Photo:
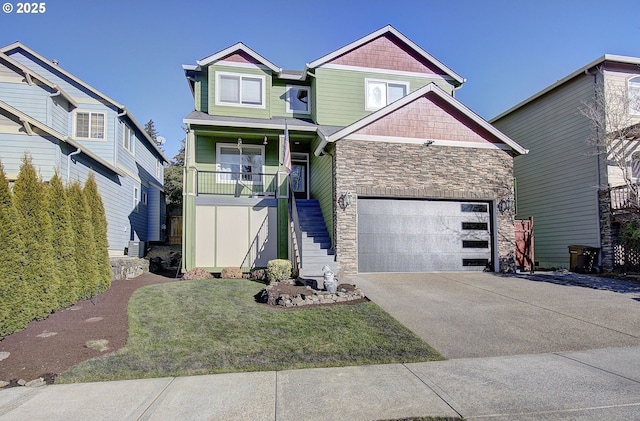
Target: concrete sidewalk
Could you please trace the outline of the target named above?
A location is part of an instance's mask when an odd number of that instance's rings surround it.
[[[55,420],[78,419],[107,420],[361,420],[370,421],[422,416],[462,416],[467,419],[514,420],[619,420],[640,419],[640,347],[625,347],[576,352],[451,360],[436,362],[227,374],[48,386],[37,388],[13,388],[0,391],[0,420]]]

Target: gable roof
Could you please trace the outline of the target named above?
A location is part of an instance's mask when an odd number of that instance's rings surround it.
[[[41,55],[20,42],[16,42],[0,48],[0,53],[6,55],[10,58],[7,53],[16,50],[22,50],[35,57],[54,72],[60,74],[76,83],[115,107],[121,112],[121,116],[128,116],[132,123],[145,138],[165,162],[170,162],[156,144],[130,113],[125,106],[119,103],[65,70],[50,60]],[[37,78],[44,82],[41,77]],[[36,73],[30,70],[35,75]]]
[[[436,96],[447,103],[456,110],[469,119],[479,127],[485,130],[498,140],[506,145],[518,154],[527,154],[528,150],[523,147],[501,132],[452,96],[439,87],[435,83],[431,83],[423,87],[400,99],[383,108],[328,136],[322,136],[322,141],[313,153],[319,155],[326,145],[328,143],[337,141],[346,137],[401,108],[410,103],[430,93]]]
[[[28,68],[4,53],[0,52],[0,61],[3,61],[16,68],[23,74],[26,80],[29,85],[33,84],[33,80],[34,78],[38,80],[43,84],[51,89],[51,90],[59,92],[61,96],[65,98],[73,107],[77,108],[78,106],[77,102],[65,91],[57,85],[51,82],[47,79],[43,77],[36,72]]]
[[[35,127],[48,135],[55,137],[55,138],[72,146],[103,166],[113,172],[121,176],[126,176],[126,173],[119,169],[90,150],[90,149],[83,146],[71,138],[59,132],[45,124],[31,117],[8,104],[0,100],[0,109],[5,111],[19,119],[28,134],[32,135],[32,128]]]
[[[310,69],[322,66],[324,64],[377,38],[386,34],[392,34],[402,42],[422,57],[433,64],[445,73],[453,78],[459,85],[463,84],[466,80],[427,52],[389,24],[388,25],[368,35],[338,49],[307,64],[305,68]]]
[[[235,44],[209,56],[197,61],[197,66],[206,66],[215,62],[225,57],[238,51],[242,51],[273,71],[275,73],[279,73],[283,70],[241,42]]]
[[[601,65],[606,62],[612,62],[625,64],[640,65],[640,58],[635,57],[605,54],[593,61],[552,84],[512,107],[489,120],[492,123],[500,119],[540,97],[562,85],[574,78],[588,72],[592,69]]]

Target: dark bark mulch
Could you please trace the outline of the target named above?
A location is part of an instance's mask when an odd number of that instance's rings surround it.
[[[134,279],[114,281],[110,289],[91,300],[78,302],[75,306],[53,313],[45,320],[31,322],[24,330],[8,336],[0,341],[0,352],[10,352],[9,357],[0,361],[0,381],[10,382],[10,386],[17,385],[19,378],[28,381],[43,377],[48,384],[53,383],[56,376],[74,365],[86,360],[116,351],[125,345],[128,335],[127,305],[132,294],[137,288],[154,284],[178,281],[175,277],[167,277],[150,273],[146,273]],[[108,340],[108,350],[102,352],[87,347],[88,340]]]

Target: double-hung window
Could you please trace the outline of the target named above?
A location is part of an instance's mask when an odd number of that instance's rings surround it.
[[[264,108],[265,104],[265,78],[264,76],[223,72],[216,72],[216,105],[223,105]]]
[[[389,81],[373,79],[365,79],[366,99],[366,110],[377,110],[403,97],[408,93],[409,87],[408,82]]]
[[[632,114],[640,114],[640,76],[629,79],[628,84],[628,94],[629,112]]]
[[[100,140],[105,139],[105,114],[102,112],[78,111],[75,114],[75,132],[74,134],[76,138],[83,139]]]
[[[124,126],[123,139],[123,147],[128,151],[133,154],[134,153],[135,137],[135,133],[129,126],[125,124]]]
[[[310,87],[288,85],[286,88],[286,112],[291,113],[306,114],[310,114],[311,110],[310,105]]]
[[[217,151],[218,183],[234,183],[240,181],[245,183],[262,184],[262,177],[264,161],[264,147],[259,145],[217,144]]]

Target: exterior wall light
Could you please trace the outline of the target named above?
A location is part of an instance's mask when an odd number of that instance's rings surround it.
[[[351,192],[347,191],[340,196],[338,200],[338,203],[342,210],[344,210],[352,205],[352,197],[353,197]]]
[[[513,197],[508,197],[500,200],[497,206],[499,212],[503,213],[509,211],[513,208],[514,201]]]

